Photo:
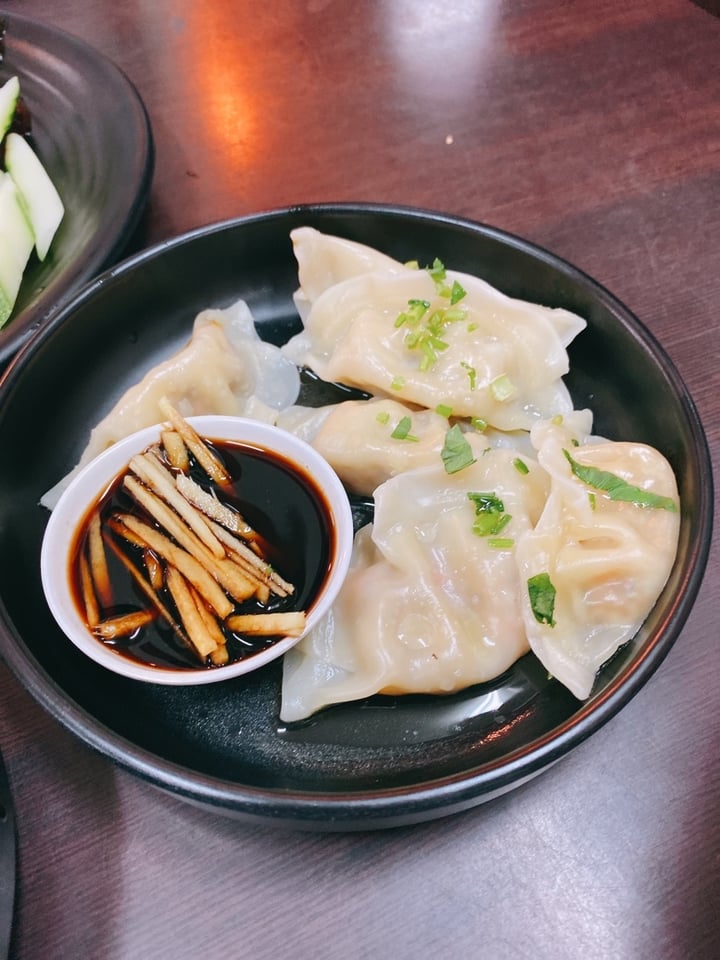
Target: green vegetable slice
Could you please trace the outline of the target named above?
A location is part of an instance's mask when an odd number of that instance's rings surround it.
[[[451,475],[458,472],[476,462],[472,450],[459,425],[456,424],[446,432],[444,444],[441,455],[446,472]]]
[[[584,483],[606,494],[612,501],[630,502],[637,506],[666,510],[670,512],[677,512],[677,506],[672,498],[650,492],[628,483],[613,473],[591,466],[583,465],[574,460],[567,450],[563,449],[563,453],[570,465],[573,474]]]
[[[528,592],[532,611],[535,618],[539,623],[555,627],[554,611],[556,591],[547,571],[530,577],[527,582]]]

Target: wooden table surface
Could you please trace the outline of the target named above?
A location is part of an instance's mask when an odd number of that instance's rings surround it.
[[[644,320],[674,360],[698,405],[716,462],[720,449],[720,21],[717,4],[672,0],[565,0],[371,0],[359,4],[336,0],[123,0],[26,0],[6,8],[76,33],[119,64],[146,101],[156,140],[156,170],[146,218],[133,246],[138,248],[212,221],[300,202],[353,200],[390,202],[444,210],[521,234],[578,265],[610,289]],[[17,806],[19,849],[18,914],[11,955],[19,960],[155,960],[195,958],[506,958],[708,958],[720,956],[720,656],[720,564],[714,548],[696,605],[678,642],[655,676],[613,720],[542,776],[500,799],[443,821],[371,834],[311,834],[245,826],[163,794],[86,747],[46,714],[0,664],[0,740]]]

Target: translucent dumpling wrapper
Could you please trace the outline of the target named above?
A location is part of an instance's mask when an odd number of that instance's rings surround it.
[[[352,568],[330,613],[284,659],[281,719],[287,723],[305,718],[326,706],[376,694],[432,693],[447,694],[500,675],[529,649],[520,613],[521,585],[510,542],[531,528],[542,511],[547,492],[547,477],[532,459],[525,461],[528,473],[519,472],[513,450],[485,450],[478,437],[468,438],[477,462],[450,476],[441,465],[422,468],[398,475],[377,488],[374,525],[357,533]],[[473,531],[478,509],[468,493],[493,492],[510,518],[498,539]]]
[[[665,458],[655,449],[640,443],[596,441],[573,446],[574,435],[566,425],[540,424],[531,432],[539,462],[551,479],[550,496],[536,527],[517,538],[516,557],[523,584],[522,611],[530,647],[550,673],[580,699],[589,697],[598,669],[625,643],[633,637],[658,599],[675,560],[680,522],[679,502],[674,473]],[[576,475],[568,457],[574,461],[583,475],[615,490],[613,495],[636,496],[632,491],[606,480],[608,474],[641,493],[640,497],[656,506],[618,499]],[[554,591],[554,605],[543,612],[536,592],[550,585]],[[534,580],[535,603],[528,583]]]
[[[449,406],[456,417],[476,417],[501,430],[529,429],[536,420],[570,412],[573,404],[562,379],[569,369],[567,346],[584,327],[586,321],[564,309],[553,309],[508,297],[478,277],[447,270],[440,286],[430,272],[383,259],[377,262],[369,252],[364,260],[358,255],[346,270],[328,269],[311,261],[332,259],[333,244],[343,242],[331,237],[320,243],[304,234],[295,241],[296,256],[305,263],[305,272],[325,279],[312,285],[310,293],[299,292],[307,307],[303,328],[282,350],[297,363],[308,366],[323,378],[433,409],[440,405]],[[455,302],[446,293],[462,289],[462,297]]]
[[[162,419],[158,404],[164,395],[183,416],[210,414],[242,416],[274,423],[279,411],[294,403],[299,393],[299,376],[296,366],[273,345],[262,341],[255,328],[251,312],[244,301],[238,301],[226,309],[208,309],[196,316],[190,341],[177,353],[149,370],[141,381],[129,388],[93,430],[77,465],[70,474],[43,496],[41,503],[51,509],[76,472],[115,442]]]
[[[448,428],[448,419],[432,411],[414,409],[388,397],[371,400],[351,400],[327,407],[311,408],[292,407],[279,416],[277,425],[294,433],[311,444],[331,465],[351,492],[368,496],[383,482],[401,473],[423,466],[441,463],[441,453]],[[488,445],[484,437],[476,442]]]
[[[324,233],[310,227],[299,227],[290,232],[298,267],[299,287],[294,296],[299,315],[304,320],[312,304],[324,291],[338,283],[351,278],[378,270],[396,272],[402,265],[390,257],[366,245]]]

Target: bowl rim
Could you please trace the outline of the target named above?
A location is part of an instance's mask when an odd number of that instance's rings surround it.
[[[122,656],[93,637],[78,611],[69,582],[69,554],[79,526],[89,507],[126,468],[132,456],[145,450],[158,439],[165,424],[159,422],[120,439],[84,466],[72,479],[52,510],[41,544],[40,567],[42,585],[48,605],[59,626],[74,645],[97,663],[118,674],[138,681],[176,686],[186,686],[221,682],[250,673],[277,659],[303,639],[287,636],[249,657],[223,666],[176,669],[147,665]],[[328,462],[308,443],[275,425],[233,415],[201,415],[186,418],[201,436],[220,441],[228,440],[282,455],[290,464],[311,476],[325,497],[333,533],[329,575],[307,611],[307,623],[303,636],[318,622],[333,602],[345,578],[350,562],[353,538],[353,518],[349,500],[340,480]]]
[[[509,791],[549,767],[605,724],[630,701],[661,664],[684,625],[701,584],[711,544],[714,502],[710,450],[694,401],[670,357],[642,321],[608,289],[573,264],[529,240],[487,224],[435,210],[386,203],[342,202],[301,204],[262,211],[201,226],[147,248],[112,267],[81,289],[18,353],[0,381],[0,394],[12,390],[40,341],[48,339],[88,300],[144,263],[199,238],[239,228],[259,220],[295,218],[329,214],[402,217],[411,223],[415,218],[464,229],[515,248],[546,263],[588,289],[645,347],[675,392],[692,440],[693,469],[703,482],[698,485],[695,514],[702,535],[692,542],[685,577],[672,611],[672,621],[658,642],[646,649],[599,694],[584,702],[572,715],[544,735],[494,761],[484,761],[468,772],[425,780],[410,786],[317,792],[256,787],[205,775],[163,758],[128,741],[66,698],[14,632],[7,662],[36,699],[76,735],[120,765],[153,784],[192,801],[247,820],[281,826],[333,830],[366,829],[419,822],[462,810]]]

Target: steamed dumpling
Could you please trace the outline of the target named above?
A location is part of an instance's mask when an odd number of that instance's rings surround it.
[[[669,575],[676,553],[680,519],[676,482],[670,465],[656,449],[637,443],[602,441],[574,446],[567,426],[545,423],[534,429],[531,435],[538,451],[538,461],[551,478],[550,496],[536,527],[520,536],[515,550],[522,581],[546,574],[555,592],[553,624],[537,620],[528,588],[523,590],[522,611],[530,646],[549,672],[582,700],[590,694],[597,671],[621,645],[633,637],[655,603]],[[657,507],[616,500],[574,475],[567,455],[580,465],[609,473],[646,494],[658,496]]]
[[[521,585],[509,541],[529,530],[541,512],[547,492],[547,476],[530,460],[528,474],[519,473],[513,450],[486,450],[474,435],[469,439],[477,462],[458,473],[449,476],[441,464],[403,473],[381,485],[375,495],[375,522],[357,534],[352,568],[331,611],[284,659],[281,719],[297,721],[332,703],[350,701],[377,693],[449,693],[498,676],[528,650],[520,609]],[[502,543],[472,531],[477,510],[467,493],[494,492],[512,519],[502,531]]]
[[[338,283],[353,277],[379,270],[395,273],[402,265],[390,257],[371,247],[353,241],[323,233],[312,227],[299,227],[290,232],[298,268],[299,287],[294,298],[300,317],[304,320],[311,305],[324,291]]]
[[[439,464],[448,424],[447,419],[432,411],[413,409],[393,399],[380,398],[372,400],[346,401],[333,406],[314,409],[293,407],[278,416],[277,425],[294,433],[311,444],[333,467],[347,488],[354,493],[370,496],[379,485],[397,474],[432,463]],[[398,430],[404,425],[408,430],[408,436],[397,436]]]
[[[200,313],[195,320],[191,339],[178,353],[152,368],[141,381],[128,389],[111,410],[94,428],[79,462],[72,472],[42,498],[42,504],[51,509],[75,472],[117,441],[162,419],[157,404],[164,395],[183,416],[206,414],[235,415],[273,422],[279,411],[295,402],[299,391],[299,374],[294,364],[282,355],[278,348],[261,340],[256,331],[250,310],[243,300],[225,309],[209,309]]]
[[[536,420],[570,412],[573,405],[561,378],[568,372],[567,344],[586,326],[582,319],[567,311],[550,309],[508,297],[476,277],[447,270],[444,282],[448,290],[456,283],[465,293],[453,306],[428,271],[405,266],[395,261],[375,263],[372,256],[354,262],[355,270],[323,272],[322,262],[332,257],[334,237],[307,249],[300,243],[307,273],[314,255],[322,263],[313,264],[313,272],[325,278],[303,297],[309,306],[302,332],[282,349],[293,359],[312,368],[320,377],[434,409],[440,404],[449,406],[456,417],[477,417],[502,430],[528,429]],[[453,318],[434,325],[437,334],[431,344],[431,362],[414,335],[427,331],[429,321],[440,315]],[[415,303],[428,304],[418,324],[399,323],[399,318]]]

